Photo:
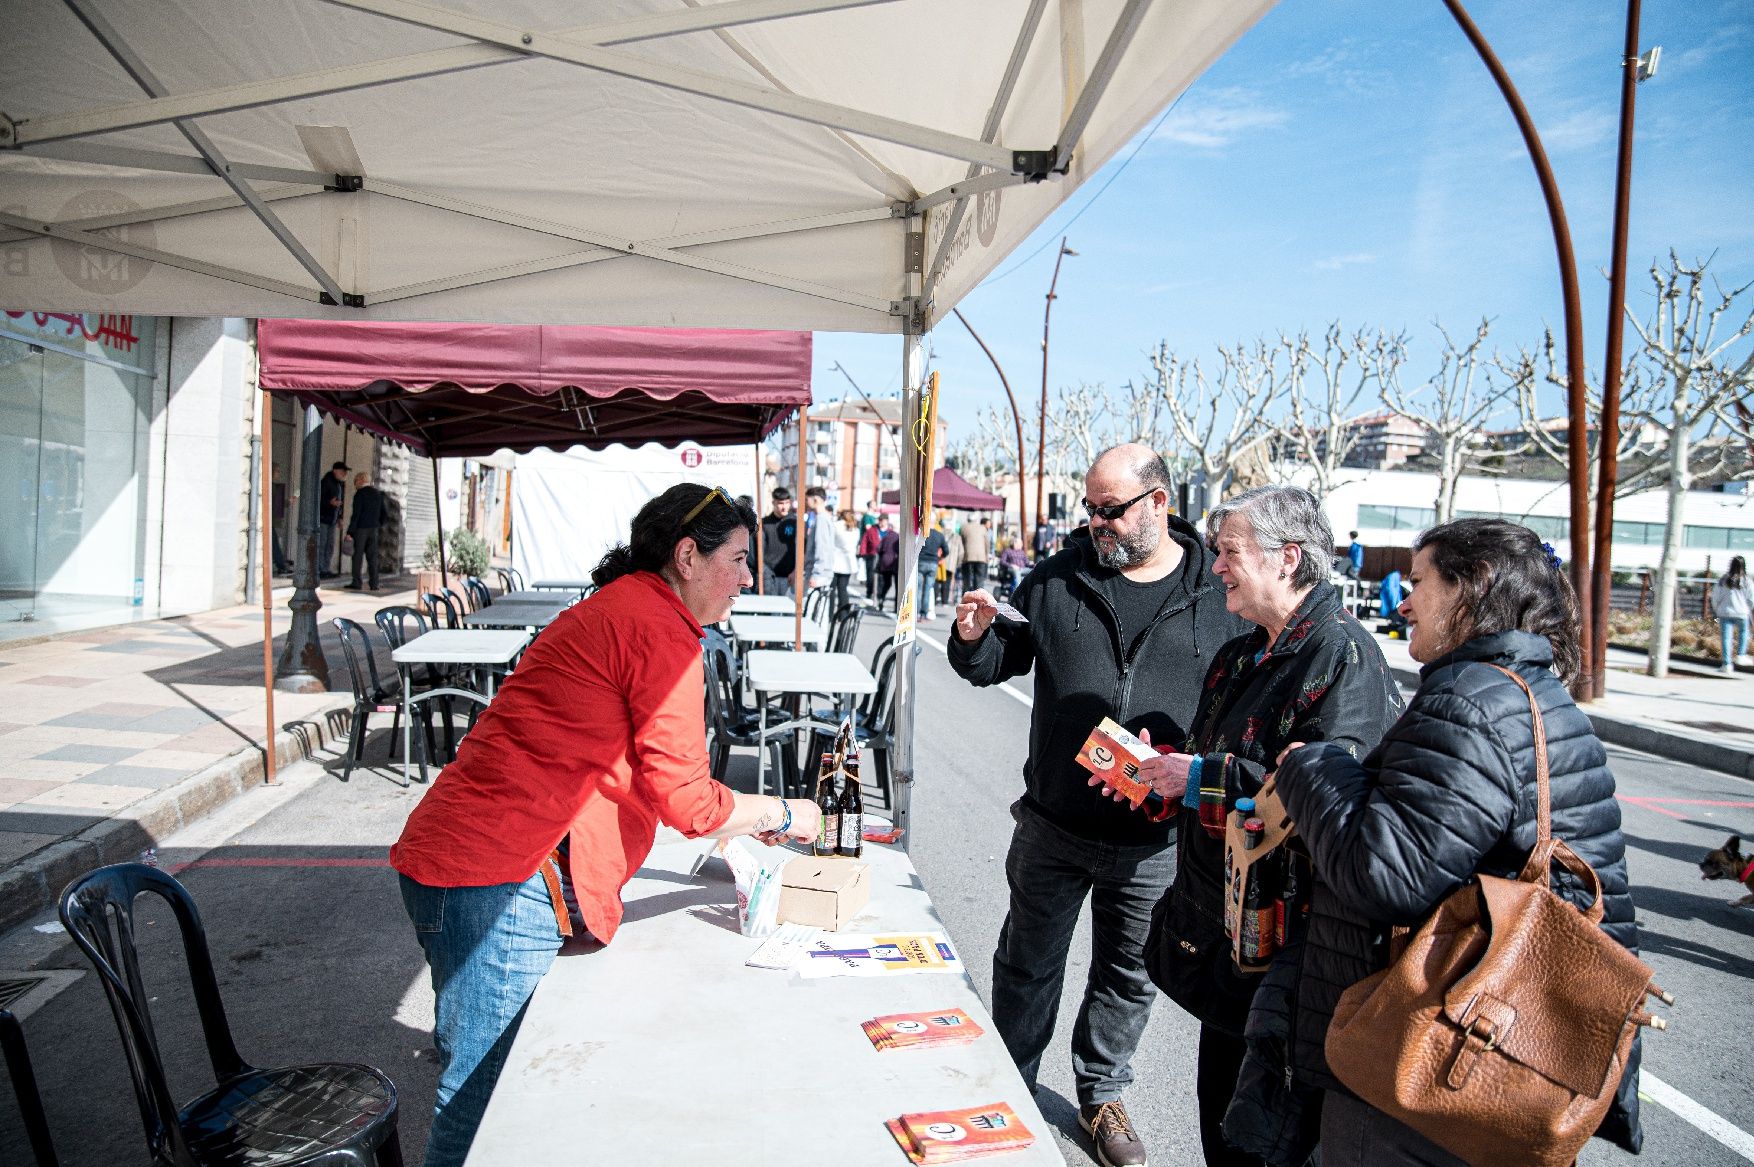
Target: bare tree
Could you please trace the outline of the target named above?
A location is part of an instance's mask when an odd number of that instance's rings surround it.
[[[1712,295],[1707,297],[1707,259],[1684,265],[1672,250],[1666,270],[1654,262],[1649,272],[1656,296],[1656,308],[1648,324],[1627,313],[1641,340],[1653,387],[1653,401],[1660,396],[1663,406],[1649,421],[1663,431],[1666,459],[1667,523],[1655,591],[1649,670],[1654,677],[1667,676],[1684,518],[1685,495],[1693,480],[1692,449],[1721,427],[1736,425],[1730,407],[1754,391],[1754,355],[1733,369],[1726,361],[1728,350],[1754,332],[1754,310],[1726,336],[1719,337],[1719,324],[1727,313],[1742,311],[1736,302],[1754,283],[1728,289],[1712,278]]]
[[[1489,320],[1481,319],[1473,339],[1460,346],[1440,324],[1434,325],[1444,341],[1437,370],[1424,385],[1408,393],[1401,384],[1398,364],[1385,370],[1379,384],[1381,402],[1390,412],[1410,420],[1425,432],[1427,450],[1437,461],[1438,488],[1435,500],[1436,523],[1445,523],[1453,517],[1457,487],[1462,474],[1477,466],[1482,455],[1475,444],[1485,421],[1504,407],[1514,393],[1514,385],[1492,378],[1481,353],[1489,333]]]
[[[1268,357],[1287,383],[1288,415],[1278,428],[1281,452],[1312,473],[1311,491],[1319,498],[1326,498],[1340,469],[1363,433],[1356,422],[1366,403],[1374,399],[1371,390],[1396,376],[1405,359],[1405,335],[1361,330],[1348,337],[1336,321],[1323,334],[1319,351],[1305,332],[1293,337],[1282,335]]]
[[[1091,465],[1099,453],[1113,444],[1108,397],[1102,385],[1081,382],[1075,386],[1060,386],[1048,419],[1048,455],[1056,474],[1065,473],[1069,465],[1079,471]]]
[[[1275,429],[1270,415],[1284,396],[1286,385],[1278,375],[1265,341],[1256,341],[1252,347],[1239,342],[1232,348],[1220,348],[1217,382],[1210,381],[1198,358],[1183,359],[1161,341],[1151,353],[1152,380],[1143,386],[1129,385],[1130,396],[1155,396],[1178,445],[1178,455],[1202,475],[1208,499],[1215,501],[1221,497],[1244,450],[1270,439]]]
[[[1524,454],[1546,461],[1564,475],[1570,465],[1564,418],[1544,418],[1539,407],[1539,388],[1544,383],[1565,394],[1568,388],[1564,364],[1557,359],[1555,338],[1550,330],[1546,331],[1539,355],[1523,347],[1514,358],[1493,357],[1494,369],[1516,401]],[[1650,456],[1650,436],[1643,422],[1653,411],[1653,387],[1641,366],[1640,355],[1634,352],[1622,370],[1621,419],[1616,445],[1616,460],[1619,467],[1615,489],[1616,499],[1660,486],[1666,472],[1664,460]],[[1589,497],[1593,505],[1599,482],[1601,390],[1599,383],[1586,384],[1584,396],[1591,436],[1588,467]]]

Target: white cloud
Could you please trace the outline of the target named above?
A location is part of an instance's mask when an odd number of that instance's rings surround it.
[[[1690,71],[1708,63],[1712,58],[1723,52],[1740,49],[1745,45],[1754,29],[1747,25],[1736,24],[1715,28],[1709,37],[1701,43],[1672,48],[1659,64],[1659,76],[1664,69],[1672,69],[1684,72]]]
[[[1375,263],[1378,257],[1373,253],[1356,252],[1327,257],[1316,261],[1311,267],[1316,271],[1338,271],[1347,267],[1365,265]]]
[[[1602,109],[1579,112],[1563,118],[1540,130],[1543,143],[1550,154],[1592,149],[1610,140],[1617,129],[1617,115],[1611,111]]]
[[[1281,126],[1289,120],[1289,112],[1266,103],[1255,91],[1240,87],[1225,87],[1187,94],[1155,134],[1156,139],[1199,148],[1214,149],[1225,147],[1244,135]]]

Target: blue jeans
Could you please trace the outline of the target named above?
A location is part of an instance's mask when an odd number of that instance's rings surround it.
[[[1749,621],[1744,617],[1719,617],[1723,664],[1732,664],[1736,655],[1743,655],[1748,652],[1749,640]]]
[[[1070,1042],[1078,1104],[1086,1106],[1117,1100],[1133,1079],[1131,1057],[1146,1026],[1156,990],[1144,968],[1144,945],[1152,909],[1174,878],[1174,842],[1160,846],[1124,846],[1083,839],[1060,829],[1020,802],[1011,811],[1017,822],[1005,864],[1011,898],[993,961],[992,1017],[1024,1080],[1033,1090],[1042,1057],[1052,1037],[1061,997],[1067,953],[1086,898],[1091,901],[1092,947],[1089,977]]]
[[[547,886],[539,870],[526,881],[481,887],[435,888],[399,875],[403,901],[429,965],[436,998],[435,1044],[439,1053],[440,1077],[424,1167],[460,1167],[466,1156],[531,996],[562,944]]]
[[[916,600],[916,619],[930,619],[933,615],[936,575],[936,564],[919,568],[918,572],[919,584]]]

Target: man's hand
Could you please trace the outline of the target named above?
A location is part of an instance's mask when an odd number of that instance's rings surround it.
[[[966,641],[978,641],[993,623],[998,611],[996,601],[990,593],[983,589],[976,589],[963,594],[955,610],[955,633],[958,639]]]

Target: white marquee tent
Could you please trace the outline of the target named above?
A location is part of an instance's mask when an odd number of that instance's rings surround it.
[[[0,304],[47,311],[829,330],[900,333],[910,419],[919,411],[919,338],[1270,7],[1273,0],[608,0],[586,5],[528,0],[9,0],[0,64],[0,248]],[[911,778],[911,668],[904,668],[895,770],[903,791]]]

